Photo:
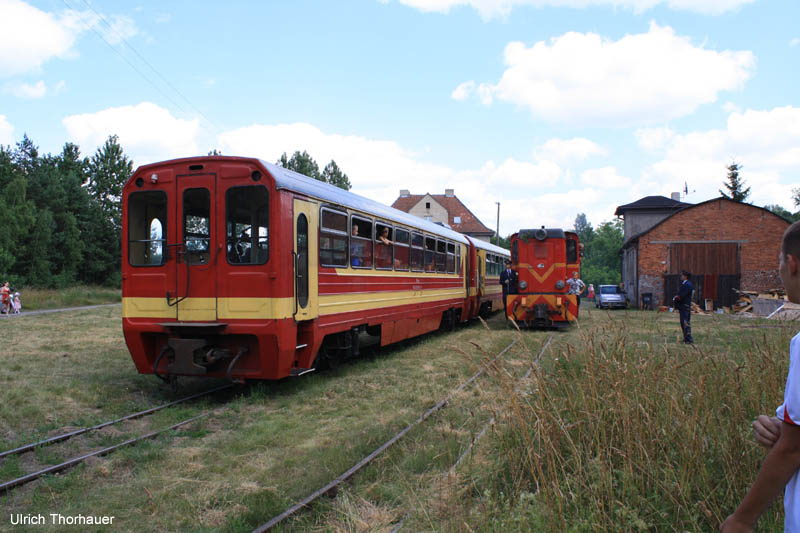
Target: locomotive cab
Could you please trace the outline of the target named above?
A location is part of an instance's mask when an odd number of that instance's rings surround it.
[[[507,296],[506,303],[506,313],[518,323],[528,327],[543,327],[566,326],[578,318],[578,304],[576,296],[568,294],[567,279],[580,272],[580,244],[577,234],[557,228],[542,228],[535,229],[523,229],[511,236],[511,247],[512,269],[516,271],[518,280],[516,292]]]

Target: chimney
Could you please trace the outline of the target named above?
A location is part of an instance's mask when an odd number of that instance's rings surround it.
[[[445,196],[448,197],[454,197],[454,189],[445,189]]]
[[[680,201],[680,192],[672,192],[671,195],[671,199],[676,201]]]
[[[399,194],[401,198],[402,197],[409,197],[410,195],[410,191],[406,189],[401,189]]]

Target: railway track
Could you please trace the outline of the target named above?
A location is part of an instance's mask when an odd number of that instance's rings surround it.
[[[92,457],[98,457],[107,455],[121,448],[129,446],[145,440],[151,439],[161,434],[191,423],[211,415],[212,410],[179,422],[168,427],[146,433],[118,444],[75,457],[63,462],[0,484],[0,495],[40,478],[45,475],[56,473],[68,469],[81,463]],[[0,452],[0,459],[28,452],[40,447],[47,446],[68,440],[74,437],[94,431],[126,421],[144,417],[167,408],[232,388],[236,384],[229,384],[188,396],[184,398],[131,414],[93,426],[69,432],[12,449]]]
[[[261,533],[266,532],[301,510],[307,507],[321,496],[331,493],[340,485],[370,463],[409,432],[423,422],[450,402],[455,395],[462,391],[473,382],[516,344],[518,340],[514,340],[467,380],[451,391],[445,398],[429,409],[416,420],[410,424],[338,477],[297,503],[288,508],[280,514],[253,530],[253,533]],[[550,339],[546,342],[549,346]],[[539,355],[544,352],[544,347]]]

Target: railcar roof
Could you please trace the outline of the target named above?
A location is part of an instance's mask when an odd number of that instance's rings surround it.
[[[494,253],[508,257],[510,254],[509,250],[503,248],[495,245],[488,242],[476,239],[471,239],[477,249],[478,248],[483,249]]]
[[[368,213],[380,218],[419,229],[454,240],[464,244],[468,243],[466,237],[462,234],[423,219],[329,184],[306,176],[268,162],[261,160],[261,164],[266,168],[275,179],[277,188],[282,188],[302,193],[328,202]]]
[[[518,233],[518,237],[522,239],[529,239],[534,238],[536,232],[542,229],[546,230],[546,238],[556,238],[565,239],[565,232],[560,228],[538,228],[536,229],[521,229]]]

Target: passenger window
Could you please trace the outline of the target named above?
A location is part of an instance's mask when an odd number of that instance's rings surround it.
[[[129,263],[133,266],[156,266],[164,264],[164,246],[166,242],[167,196],[163,191],[153,191],[151,192],[139,192],[131,194],[128,201],[128,247]]]
[[[454,273],[455,271],[456,258],[455,255],[455,244],[448,242],[447,244],[447,248],[446,271],[449,273]]]
[[[375,267],[378,269],[384,269],[391,270],[393,267],[393,235],[392,226],[378,222],[376,224],[375,247]]]
[[[435,272],[435,238],[425,236],[425,241],[424,264],[424,270],[427,272]]]
[[[351,221],[350,250],[350,265],[357,268],[371,268],[373,260],[372,221],[369,219],[352,216]]]
[[[411,233],[410,265],[413,271],[423,271],[424,262],[423,241],[423,235],[418,233]]]
[[[320,263],[322,266],[337,267],[347,267],[347,245],[348,241],[347,228],[347,214],[326,208],[322,208],[321,213],[321,221],[319,251]]]
[[[396,228],[394,243],[394,266],[395,270],[409,270],[409,232],[400,228]]]
[[[226,233],[227,261],[232,264],[263,264],[267,262],[268,256],[268,193],[266,188],[262,186],[231,187],[226,193]]]
[[[436,272],[446,272],[446,242],[442,240],[437,240],[436,261]]]

